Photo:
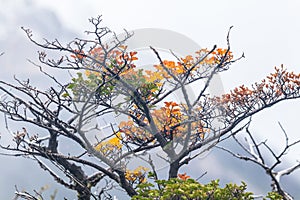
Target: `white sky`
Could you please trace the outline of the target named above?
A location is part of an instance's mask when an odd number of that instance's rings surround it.
[[[235,66],[236,70],[240,72],[240,76],[235,79],[232,84],[226,83],[231,86],[237,84],[241,81],[250,80],[249,73],[254,75],[253,77],[260,78],[272,70],[275,65],[285,64],[294,70],[299,63],[297,58],[298,52],[297,48],[300,42],[298,35],[300,30],[300,24],[297,22],[300,17],[298,10],[300,7],[300,1],[285,1],[275,0],[271,1],[247,0],[242,1],[236,0],[186,1],[172,0],[174,1],[165,0],[139,1],[141,0],[121,1],[114,0],[108,1],[95,0],[77,1],[71,0],[57,1],[42,0],[44,1],[35,1],[44,6],[51,7],[61,18],[66,26],[72,29],[82,32],[90,27],[87,21],[88,18],[102,14],[104,23],[116,32],[121,32],[123,28],[130,30],[140,28],[163,28],[179,32],[191,38],[204,47],[210,47],[214,44],[225,46],[226,42],[226,34],[228,29],[232,24],[234,28],[231,35],[231,43],[233,51],[238,56],[241,52],[245,52],[246,59]]]
[[[259,81],[272,72],[274,67],[283,64],[290,70],[300,73],[300,61],[299,57],[300,35],[300,1],[296,0],[216,0],[187,0],[183,1],[175,0],[152,0],[148,1],[136,0],[123,1],[119,0],[36,0],[31,1],[25,0],[0,0],[0,4],[5,3],[6,7],[1,5],[0,14],[5,12],[5,21],[15,20],[15,13],[23,10],[24,3],[33,2],[32,7],[49,8],[57,14],[62,21],[62,25],[81,34],[91,27],[87,19],[99,15],[103,15],[104,24],[118,33],[122,32],[123,28],[130,30],[142,28],[160,28],[167,29],[181,33],[195,41],[202,47],[211,48],[215,43],[221,47],[226,47],[226,35],[230,26],[234,26],[231,33],[231,45],[234,55],[239,56],[244,51],[246,58],[233,65],[228,72],[221,74],[224,87],[228,91],[234,87],[243,84],[249,85],[255,81]],[[276,121],[281,122],[290,136],[295,139],[300,137],[298,125],[299,124],[300,100],[282,104],[260,114],[254,119],[253,130],[263,138],[267,138],[279,147],[279,140],[282,136]],[[291,152],[291,160],[300,159],[299,149]],[[19,25],[14,27],[12,23],[7,23],[7,30],[15,29],[20,32]],[[5,33],[5,29],[1,29],[0,34]],[[0,52],[5,51],[0,44]],[[47,25],[47,19],[42,19]]]

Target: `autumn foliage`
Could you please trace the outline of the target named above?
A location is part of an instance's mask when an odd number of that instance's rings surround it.
[[[66,71],[70,80],[59,80],[41,69],[42,73],[55,82],[56,86],[46,91],[39,90],[28,82],[17,81],[21,87],[1,81],[0,90],[7,95],[0,103],[0,111],[13,120],[26,122],[47,131],[43,134],[36,134],[26,131],[13,131],[15,145],[2,146],[2,149],[31,157],[58,182],[68,188],[77,191],[79,199],[98,199],[109,196],[107,190],[115,188],[121,189],[131,197],[138,195],[138,191],[156,192],[154,196],[164,191],[170,192],[181,183],[189,189],[191,183],[197,192],[205,197],[210,193],[217,196],[213,191],[219,191],[225,195],[234,195],[228,188],[220,189],[217,181],[207,185],[210,189],[203,193],[203,185],[195,182],[188,172],[181,172],[181,167],[187,165],[205,151],[215,147],[220,142],[233,137],[251,122],[244,122],[257,113],[281,101],[300,97],[300,74],[296,74],[281,66],[263,80],[248,86],[239,86],[220,96],[211,96],[208,89],[215,75],[224,71],[244,56],[235,58],[230,50],[229,33],[227,39],[227,46],[223,48],[200,49],[192,55],[181,57],[174,54],[174,60],[164,60],[154,46],[150,47],[158,62],[149,68],[142,68],[137,65],[140,53],[128,50],[126,40],[132,36],[129,32],[124,39],[116,37],[113,42],[105,43],[108,36],[115,37],[106,27],[100,27],[101,18],[90,19],[97,31],[87,32],[97,39],[76,39],[64,47],[57,41],[41,44],[34,40],[30,30],[24,29],[29,39],[35,44],[47,50],[55,50],[65,53],[57,59],[48,59],[45,52],[39,52],[39,61],[46,66]],[[253,160],[267,171],[275,185],[272,191],[284,197],[287,193],[282,189],[272,170],[266,164]],[[155,165],[163,161],[167,167],[166,180],[162,180]],[[65,140],[78,148],[78,153],[62,151],[60,147]],[[111,123],[107,124],[105,131],[91,122],[98,118],[110,119]],[[229,189],[238,190],[240,195],[252,198],[250,193],[245,192],[246,188],[243,183],[242,186],[228,185]],[[58,176],[42,159],[50,161],[51,166],[64,172],[68,181]],[[191,97],[188,88],[192,83],[202,82],[195,92],[195,98]],[[183,98],[177,100],[171,96],[179,92]],[[190,196],[183,191],[182,195]],[[91,132],[96,134],[90,138]],[[23,97],[17,96],[21,92]]]

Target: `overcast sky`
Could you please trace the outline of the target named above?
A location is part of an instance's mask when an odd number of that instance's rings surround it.
[[[1,5],[0,12],[0,52],[6,51],[1,62],[0,75],[0,79],[12,78],[13,74],[19,74],[25,77],[30,77],[34,72],[31,67],[13,66],[14,59],[19,58],[18,62],[25,63],[28,56],[33,56],[35,52],[28,54],[28,42],[19,26],[25,26],[33,30],[38,29],[39,37],[59,38],[67,41],[77,36],[84,36],[84,31],[91,28],[87,18],[103,15],[104,24],[119,34],[125,29],[130,30],[145,28],[160,28],[175,31],[189,37],[202,47],[210,48],[215,44],[221,47],[226,47],[226,35],[230,26],[234,26],[230,36],[231,47],[234,55],[238,57],[244,52],[246,58],[233,65],[229,71],[221,74],[223,86],[227,92],[235,86],[243,84],[249,85],[260,80],[273,71],[274,67],[283,64],[290,70],[300,73],[300,61],[299,57],[300,35],[300,1],[294,0],[242,0],[210,0],[206,1],[198,0],[183,1],[177,0],[153,0],[149,1],[133,0],[124,1],[118,0],[87,0],[83,1],[71,0],[0,0]],[[280,146],[280,142],[283,138],[276,121],[280,121],[292,139],[296,139],[300,137],[298,126],[299,122],[300,100],[280,104],[260,114],[253,119],[253,130],[263,139],[268,139],[275,146]],[[300,160],[300,147],[291,151],[290,161]],[[15,52],[25,52],[23,57]]]

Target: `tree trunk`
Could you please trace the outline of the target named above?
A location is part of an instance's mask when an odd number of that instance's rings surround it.
[[[90,200],[91,198],[91,193],[90,189],[89,192],[87,187],[82,191],[77,191],[78,193],[78,200]]]
[[[125,189],[125,190],[130,197],[135,196],[133,195],[137,195],[137,193],[133,187],[132,188],[132,184],[131,186],[126,179],[125,174],[122,170],[117,170],[115,171],[119,174],[120,180],[120,184],[123,189]]]
[[[173,161],[170,165],[169,174],[169,179],[172,178],[177,178],[178,174],[179,166],[179,160],[177,160]]]

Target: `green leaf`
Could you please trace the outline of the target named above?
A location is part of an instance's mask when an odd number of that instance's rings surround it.
[[[62,96],[63,97],[65,98],[70,96],[69,93],[65,92],[67,93],[63,93]]]
[[[71,83],[69,84],[68,84],[67,88],[69,89],[73,89],[75,87],[75,83]]]

